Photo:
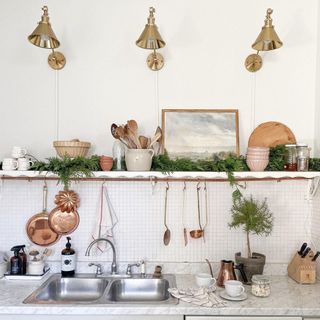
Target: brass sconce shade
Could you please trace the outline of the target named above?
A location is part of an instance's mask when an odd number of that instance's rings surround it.
[[[154,52],[150,54],[147,59],[147,64],[150,69],[154,71],[158,71],[163,67],[164,63],[164,59],[162,55],[156,52],[156,49],[164,48],[165,43],[161,36],[155,23],[155,18],[154,16],[155,10],[153,7],[149,7],[149,13],[148,22],[145,27],[138,40],[136,41],[136,45],[144,49],[154,50],[152,51]]]
[[[66,60],[63,54],[59,52],[53,51],[60,46],[60,43],[51,27],[49,20],[48,11],[48,6],[42,7],[43,13],[41,20],[36,28],[28,38],[29,42],[36,46],[47,49],[51,49],[52,51],[48,58],[48,62],[51,67],[56,70],[62,69],[66,65]]]
[[[271,15],[273,12],[271,8],[267,9],[267,14],[264,23],[265,23],[261,31],[256,40],[252,45],[253,49],[257,50],[257,54],[252,54],[248,56],[245,62],[245,65],[248,71],[255,72],[259,70],[262,66],[262,59],[259,55],[259,51],[269,51],[274,50],[280,48],[283,44],[276,32],[272,23]]]

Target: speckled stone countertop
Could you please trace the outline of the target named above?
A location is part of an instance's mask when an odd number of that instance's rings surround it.
[[[0,280],[0,314],[49,314],[53,315],[68,314],[75,314],[100,315],[98,314],[121,315],[152,315],[238,315],[268,315],[279,316],[283,315],[310,316],[320,316],[320,281],[313,285],[299,285],[292,280],[285,276],[271,276],[271,295],[266,298],[259,298],[252,295],[250,287],[245,288],[249,299],[239,302],[232,302],[228,301],[228,306],[220,308],[212,308],[198,307],[184,302],[174,305],[140,305],[136,304],[98,305],[93,304],[87,305],[74,304],[62,305],[43,305],[23,304],[23,300],[37,288],[44,281],[26,281]],[[177,275],[176,278],[178,288],[196,287],[194,280],[192,275]],[[221,288],[217,290],[218,296]]]

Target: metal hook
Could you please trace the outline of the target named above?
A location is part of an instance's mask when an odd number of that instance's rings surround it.
[[[167,180],[166,185],[166,189],[169,190],[169,184]]]
[[[199,180],[196,187],[197,187],[197,190],[200,190],[201,189],[200,185],[201,181]]]
[[[184,180],[184,184],[183,191],[187,190],[186,189],[186,182]]]

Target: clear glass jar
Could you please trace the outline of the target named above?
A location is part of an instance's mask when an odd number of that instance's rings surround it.
[[[251,291],[252,289],[252,294],[258,297],[267,297],[269,296],[271,292],[270,283],[270,278],[263,275],[253,275],[252,278],[252,286]]]
[[[284,169],[287,171],[297,171],[297,149],[295,144],[289,144],[285,145],[285,164]]]
[[[124,171],[126,170],[125,159],[125,147],[122,142],[121,142],[118,140],[116,140],[113,145],[113,166],[112,170],[117,171]]]
[[[309,167],[310,149],[306,144],[297,144],[297,170],[300,171],[308,171]]]

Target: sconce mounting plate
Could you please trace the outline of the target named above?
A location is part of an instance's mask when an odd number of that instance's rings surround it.
[[[246,69],[250,72],[255,72],[261,69],[262,65],[263,64],[262,59],[259,54],[252,54],[248,56],[245,61],[245,65]]]
[[[48,58],[48,63],[52,69],[59,70],[61,69],[65,66],[66,62],[66,59],[64,55],[60,52],[55,51],[51,53]]]
[[[164,65],[164,59],[162,55],[156,52],[152,53],[147,57],[147,64],[150,69],[154,71],[157,71],[161,69]]]

